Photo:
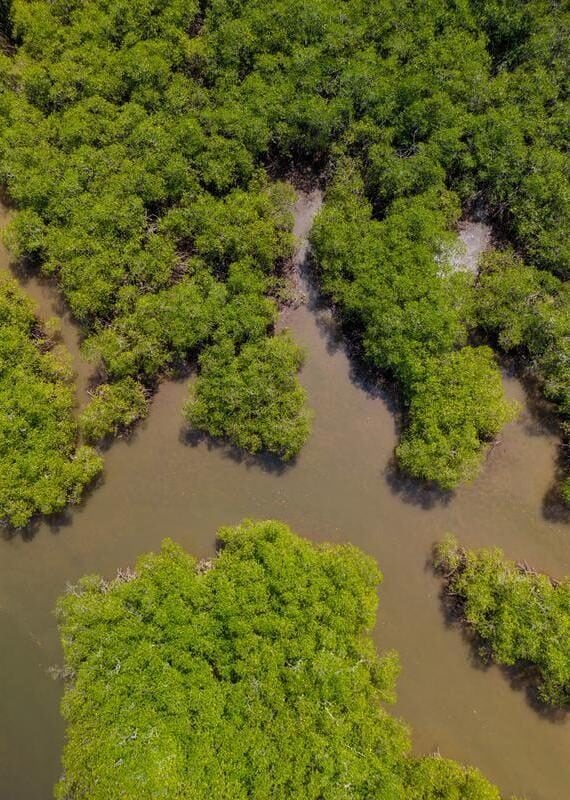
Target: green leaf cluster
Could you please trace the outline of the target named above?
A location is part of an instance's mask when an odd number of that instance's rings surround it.
[[[247,523],[218,531],[222,548],[213,562],[198,563],[167,539],[159,554],[140,557],[134,573],[126,571],[109,583],[96,576],[85,577],[58,602],[58,615],[68,680],[62,708],[68,724],[63,776],[56,788],[56,797],[69,800],[156,800],[160,798],[232,798],[342,800],[373,797],[383,800],[499,800],[499,793],[477,772],[440,758],[412,759],[407,728],[382,707],[393,698],[398,661],[394,652],[378,657],[370,636],[377,604],[376,586],[381,576],[373,560],[349,545],[313,545],[299,538],[280,522]]]
[[[226,341],[206,349],[200,357],[200,375],[191,391],[191,397],[185,409],[185,416],[191,424],[215,436],[227,438],[249,452],[257,453],[263,450],[279,454],[284,460],[288,460],[298,452],[309,434],[310,426],[310,415],[306,408],[306,394],[293,377],[303,362],[303,352],[285,332],[270,338],[264,337],[256,341],[248,342],[236,353],[232,344]]]
[[[559,582],[553,582],[548,576],[530,571],[527,567],[508,560],[499,548],[464,551],[454,538],[448,536],[436,549],[435,563],[438,568],[448,574],[446,591],[460,598],[462,603],[462,618],[481,637],[493,660],[506,666],[521,665],[529,667],[529,674],[537,677],[539,695],[543,702],[553,706],[566,706],[570,700],[570,580],[566,578]]]
[[[516,417],[517,405],[505,401],[500,373],[497,369],[492,351],[487,347],[465,347],[428,364],[425,379],[414,387],[409,409],[409,424],[396,451],[400,464],[409,473],[438,483],[445,488],[452,488],[461,482],[472,480],[480,471],[482,442],[491,441],[506,423]]]
[[[81,413],[79,422],[82,435],[87,441],[96,442],[100,441],[107,437],[117,435],[120,431],[130,428],[136,421],[145,416],[147,409],[147,398],[143,387],[130,377],[112,384],[101,384],[97,387],[91,400]]]
[[[102,460],[92,448],[78,445],[78,430],[72,414],[74,399],[67,353],[48,339],[34,314],[33,306],[13,280],[0,275],[0,521],[18,527],[26,525],[36,513],[48,514],[62,510],[67,503],[79,501],[85,488],[102,470]]]

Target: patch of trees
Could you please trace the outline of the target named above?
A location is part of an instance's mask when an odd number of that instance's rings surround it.
[[[434,561],[436,567],[446,578],[445,591],[460,609],[461,618],[482,640],[482,653],[500,664],[508,666],[523,666],[538,685],[539,698],[545,703],[554,706],[566,706],[570,701],[570,580],[554,581],[546,575],[534,572],[526,563],[516,563],[505,558],[501,550],[497,548],[468,551],[461,547],[453,536],[448,536],[436,547]]]
[[[383,708],[393,698],[399,662],[394,652],[378,657],[370,636],[377,606],[376,587],[381,577],[375,562],[352,546],[310,545],[279,522],[244,523],[236,528],[223,528],[218,532],[222,548],[213,562],[198,562],[166,539],[159,554],[140,557],[135,572],[123,571],[110,583],[95,575],[81,579],[57,604],[67,680],[62,709],[68,724],[62,774],[55,797],[79,800],[182,798],[269,798],[273,800],[367,798],[398,800],[499,800],[499,792],[475,770],[439,757],[412,758],[407,728]]]
[[[157,2],[134,8],[122,4],[93,2],[74,6],[22,0],[13,4],[14,35],[20,46],[15,59],[1,62],[5,90],[0,110],[5,122],[0,138],[0,173],[18,210],[6,235],[13,254],[38,265],[44,274],[55,275],[76,319],[84,326],[86,354],[96,363],[103,382],[83,416],[82,427],[87,437],[95,441],[133,423],[146,411],[145,397],[162,374],[182,367],[204,350],[197,390],[203,400],[192,416],[194,423],[217,435],[235,434],[237,405],[250,430],[232,438],[256,451],[262,447],[291,458],[301,447],[309,432],[305,395],[296,377],[302,359],[290,339],[271,340],[277,309],[273,294],[281,265],[292,254],[292,190],[269,181],[245,144],[214,121],[214,102],[204,74],[193,75],[198,52],[191,33],[200,11],[194,2]],[[216,367],[231,362],[236,373],[250,361],[253,352],[258,360],[257,386],[245,384],[256,376],[240,374],[240,398],[213,398],[220,386]],[[265,392],[281,395],[270,404],[259,402],[260,376],[266,381]]]
[[[512,251],[491,251],[482,260],[476,295],[477,318],[482,329],[494,339],[501,350],[518,354],[542,383],[546,397],[555,403],[562,421],[562,428],[566,438],[570,438],[570,292],[568,283],[546,271],[530,267]],[[562,488],[564,498],[570,505],[570,478],[567,478]]]
[[[362,181],[349,166],[329,192],[327,204],[314,225],[312,240],[324,290],[341,309],[345,321],[360,333],[364,355],[375,367],[388,372],[397,380],[408,409],[408,424],[396,452],[401,466],[411,474],[437,483],[448,490],[476,476],[480,468],[483,442],[492,440],[517,409],[504,399],[500,374],[490,348],[466,346],[472,311],[472,285],[467,273],[453,272],[443,255],[449,224],[458,214],[453,199],[437,195],[397,199],[381,222],[373,218],[371,207],[364,194]]]
[[[77,425],[72,414],[74,399],[68,353],[60,346],[56,345],[35,317],[33,306],[14,281],[0,275],[0,521],[15,526],[25,526],[36,513],[47,514],[62,510],[67,503],[79,501],[85,488],[101,471],[103,461],[91,447],[79,445]]]
[[[567,152],[569,14],[563,2],[472,0],[459,4],[346,0],[211,1],[157,0],[132,7],[119,0],[67,4],[15,0],[12,14],[17,56],[0,62],[6,88],[1,100],[0,175],[19,209],[10,232],[12,249],[57,277],[74,314],[85,326],[87,351],[98,360],[107,385],[130,378],[148,389],[163,373],[199,356],[199,376],[190,405],[193,423],[249,449],[268,448],[288,457],[299,450],[308,433],[307,412],[295,375],[300,363],[294,348],[273,342],[275,278],[291,251],[290,199],[285,188],[267,180],[268,165],[326,167],[330,190],[312,238],[322,283],[372,366],[387,372],[399,385],[409,421],[397,457],[406,470],[449,488],[476,474],[486,442],[513,413],[498,391],[499,374],[486,349],[469,345],[477,323],[472,282],[449,267],[454,227],[462,208],[483,206],[532,267],[567,280],[570,261],[570,179]],[[271,372],[267,385],[283,393],[284,425],[246,385]],[[458,408],[471,391],[484,410]],[[439,375],[456,376],[445,397]],[[240,438],[234,416],[248,421],[248,431]],[[264,360],[254,376],[249,366],[252,353]],[[554,358],[565,362],[558,335]],[[99,410],[108,394],[98,395]]]

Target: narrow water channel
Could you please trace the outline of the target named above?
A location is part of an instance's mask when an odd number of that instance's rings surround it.
[[[246,517],[283,519],[297,532],[314,540],[351,541],[376,558],[384,574],[376,639],[379,650],[394,648],[400,652],[402,667],[396,712],[411,724],[416,752],[435,751],[477,766],[507,794],[514,793],[529,800],[563,800],[570,795],[570,721],[566,718],[554,719],[538,714],[498,668],[480,669],[458,629],[446,627],[440,606],[438,581],[426,565],[432,543],[447,531],[454,531],[467,546],[498,545],[511,557],[523,558],[538,569],[560,575],[570,572],[570,525],[546,518],[542,502],[554,476],[558,439],[527,405],[519,420],[508,427],[489,456],[483,476],[444,504],[392,476],[389,465],[396,440],[395,418],[388,399],[359,385],[327,311],[315,309],[309,292],[308,303],[286,313],[282,322],[308,350],[302,379],[316,414],[313,433],[296,464],[280,472],[261,462],[237,461],[230,450],[206,443],[187,444],[180,414],[187,390],[184,382],[165,382],[155,397],[149,417],[130,439],[117,442],[106,454],[105,479],[83,506],[58,523],[43,523],[31,540],[18,535],[0,543],[0,796],[9,800],[48,800],[58,774],[63,731],[58,712],[61,687],[48,673],[49,666],[62,662],[52,607],[66,585],[88,572],[112,576],[118,567],[132,564],[140,553],[157,549],[162,538],[169,535],[200,558],[213,552],[216,529]],[[53,313],[56,294],[33,279],[26,287],[41,305],[41,315]],[[299,204],[297,233],[304,233],[319,202],[314,195]],[[64,319],[64,335],[78,359],[76,330]],[[524,393],[518,381],[505,377],[508,393],[524,403]],[[82,381],[89,372],[82,366]]]

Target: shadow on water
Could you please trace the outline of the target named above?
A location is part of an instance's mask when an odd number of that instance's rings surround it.
[[[526,433],[531,436],[540,436],[549,435],[557,437],[559,441],[553,479],[542,500],[542,514],[544,519],[550,522],[566,524],[570,523],[570,508],[563,500],[561,490],[563,482],[570,475],[570,443],[565,438],[555,404],[544,397],[541,381],[530,371],[514,364],[511,359],[502,364],[505,370],[519,380],[525,395],[525,408],[522,418],[522,422]]]
[[[28,261],[23,260],[10,263],[10,270],[12,274],[22,288],[26,289],[31,282],[35,282],[40,287],[49,292],[54,314],[64,322],[72,325],[76,329],[80,342],[83,337],[83,333],[79,324],[73,316],[69,307],[63,296],[55,278],[43,275],[35,265]]]
[[[428,510],[438,507],[445,507],[451,502],[454,496],[454,492],[440,488],[436,484],[421,480],[405,475],[398,467],[395,456],[391,457],[384,471],[385,480],[392,493],[404,502]]]
[[[208,451],[218,451],[226,458],[249,469],[256,468],[267,473],[281,475],[295,466],[297,459],[293,458],[285,463],[279,456],[265,452],[254,454],[248,453],[224,439],[211,436],[205,432],[184,426],[180,429],[179,440],[183,444],[193,448],[205,445]]]
[[[300,275],[307,292],[307,307],[315,316],[317,327],[321,336],[325,341],[327,352],[332,355],[340,351],[347,355],[349,366],[349,379],[351,383],[370,397],[381,400],[394,417],[396,432],[399,437],[405,425],[405,416],[402,406],[401,396],[396,385],[384,377],[367,363],[358,335],[355,331],[345,330],[335,311],[326,297],[320,292],[317,275],[318,270],[313,259],[309,253],[300,268]],[[393,495],[397,496],[404,502],[427,510],[439,506],[447,506],[454,497],[454,492],[441,489],[435,484],[417,479],[406,475],[399,470],[394,454],[384,471],[384,478]]]
[[[570,471],[570,444],[566,442],[562,442],[558,448],[558,453],[555,477],[553,482],[544,496],[542,503],[542,514],[545,520],[550,522],[568,524],[570,523],[570,507],[564,502],[561,491],[563,481],[569,477]]]

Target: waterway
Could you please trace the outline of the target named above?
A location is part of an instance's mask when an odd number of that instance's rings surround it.
[[[187,393],[186,381],[164,382],[156,395],[148,418],[129,439],[117,441],[106,454],[104,480],[83,505],[62,518],[42,523],[32,536],[17,535],[0,540],[0,798],[8,800],[48,800],[58,775],[64,731],[57,711],[62,687],[48,672],[62,660],[53,611],[54,603],[65,587],[87,572],[113,576],[118,567],[132,565],[139,554],[157,549],[162,538],[169,535],[200,558],[213,554],[217,527],[249,518],[281,518],[298,533],[314,540],[351,541],[376,558],[384,574],[375,639],[380,650],[396,648],[403,666],[395,712],[412,725],[414,749],[419,753],[436,751],[478,767],[505,792],[536,800],[563,800],[570,795],[570,721],[564,716],[552,718],[532,708],[523,689],[514,686],[498,667],[480,668],[458,628],[446,626],[439,598],[440,583],[427,565],[432,544],[447,531],[455,532],[466,546],[498,545],[512,558],[524,558],[536,568],[559,576],[570,572],[570,525],[545,510],[544,499],[553,480],[559,440],[549,421],[528,404],[519,381],[505,375],[506,391],[524,405],[520,418],[505,429],[498,444],[490,452],[481,478],[449,498],[426,493],[395,475],[390,463],[397,438],[397,419],[389,396],[359,380],[327,309],[320,308],[312,291],[306,286],[306,302],[284,313],[282,322],[308,350],[301,378],[316,414],[312,436],[295,464],[280,471],[272,461],[239,460],[231,450],[204,440],[190,444],[182,423],[181,408]],[[23,282],[44,317],[62,310],[54,288],[30,277]],[[83,395],[90,369],[80,360],[78,332],[65,314],[62,331],[80,376],[79,400]],[[320,199],[315,195],[302,199],[297,210],[297,234],[304,236]],[[8,257],[2,250],[0,260],[6,268]]]

